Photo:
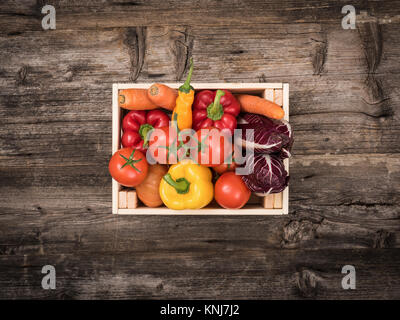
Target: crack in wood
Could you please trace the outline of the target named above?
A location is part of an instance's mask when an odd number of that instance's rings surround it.
[[[373,203],[369,203],[358,201],[353,201],[355,202],[345,203],[341,203],[337,205],[340,206],[360,206],[368,208],[370,207],[383,206],[394,206],[394,204],[392,203],[379,202]]]
[[[16,32],[11,32],[7,33],[7,36],[12,36],[10,37],[14,36],[17,36],[23,34],[23,32],[15,31]]]
[[[368,68],[368,73],[375,73],[381,60],[382,55],[383,43],[381,26],[376,22],[367,22],[369,23],[357,24],[358,31],[363,44],[364,52]]]
[[[363,98],[362,97],[363,102],[369,105],[377,105],[382,103],[387,100],[390,100],[390,98],[386,97],[388,98],[384,98],[380,100],[371,102],[368,101]],[[372,114],[371,116],[373,116]]]
[[[320,75],[323,71],[327,56],[327,52],[328,44],[327,36],[325,32],[322,32],[322,34],[323,40],[319,40],[312,38],[310,39],[315,42],[316,42],[316,46],[314,56],[313,54],[313,59],[312,63],[313,67],[313,74],[316,75]]]
[[[164,73],[155,73],[151,74],[153,73],[149,73],[147,74],[148,78],[160,78],[166,76],[166,74]]]
[[[147,27],[142,27],[128,28],[126,29],[124,34],[123,41],[124,45],[127,46],[130,59],[131,68],[130,69],[130,81],[136,81],[143,67],[145,55],[146,47],[146,35]]]
[[[5,15],[13,17],[28,17],[39,18],[39,15],[36,13],[31,13],[33,14],[28,13],[18,12],[2,12],[2,15]]]
[[[389,103],[389,98],[385,96],[384,92],[383,87],[380,80],[376,78],[374,72],[370,72],[364,82],[367,91],[368,101],[364,98],[361,99],[369,106],[375,106],[379,109],[376,112],[376,117],[381,118],[390,117],[394,115],[394,111]]]
[[[393,114],[392,108],[391,110],[387,109],[385,113],[383,110],[379,110],[374,114],[362,111],[346,111],[342,110],[340,111],[331,111],[305,112],[293,114],[290,114],[290,117],[305,116],[317,115],[334,114],[357,114],[364,115],[369,117],[378,119],[380,118],[389,116]],[[316,129],[317,128],[302,128],[301,130],[297,128],[297,131],[312,131]],[[362,100],[367,104],[371,104],[366,101],[362,98]],[[381,101],[383,102],[390,99],[386,98]]]
[[[139,6],[143,4],[132,1],[129,1],[127,2],[113,2],[112,5],[117,6]]]
[[[172,30],[171,39],[173,44],[172,51],[175,57],[176,80],[180,81],[187,70],[188,70],[190,57],[192,56],[192,52],[194,44],[194,36],[190,34],[191,30],[190,28],[186,26],[183,31],[179,30]]]
[[[244,53],[247,51],[243,50],[233,50],[229,53],[236,55],[239,55]]]

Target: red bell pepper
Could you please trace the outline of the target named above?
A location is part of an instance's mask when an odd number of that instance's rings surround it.
[[[121,140],[123,147],[131,147],[139,150],[145,152],[148,147],[148,143],[149,133],[153,128],[159,128],[164,127],[169,125],[170,118],[163,111],[159,110],[152,110],[148,111],[142,110],[135,110],[129,112],[124,118],[122,122],[123,135]]]
[[[237,121],[236,118],[240,112],[240,104],[232,94],[232,93],[227,90],[218,90],[214,91],[204,90],[196,94],[193,105],[193,129],[197,131],[197,130],[205,128],[214,127],[220,129],[228,129],[232,135],[237,125]]]

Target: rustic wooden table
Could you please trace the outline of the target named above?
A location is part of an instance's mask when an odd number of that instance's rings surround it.
[[[237,0],[233,1],[129,1],[49,1],[56,9],[56,30],[42,30],[42,8],[47,1],[5,1],[0,2],[0,298],[204,298],[261,299],[276,298],[381,299],[400,298],[400,62],[400,1],[351,1],[357,12],[356,29],[343,30],[341,9],[348,1]],[[288,82],[290,86],[290,117],[296,135],[291,165],[290,215],[277,217],[144,216],[111,216],[111,181],[107,167],[111,149],[111,95],[113,82],[169,82],[183,79],[189,56],[195,59],[194,80],[198,82]],[[56,290],[43,290],[41,269],[46,263],[56,267]],[[356,270],[356,290],[342,290],[343,265],[353,265]]]

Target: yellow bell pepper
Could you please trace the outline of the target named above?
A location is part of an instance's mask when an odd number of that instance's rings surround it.
[[[159,190],[162,201],[168,208],[177,210],[190,209],[199,209],[204,207],[212,201],[213,197],[213,192],[212,175],[210,169],[201,165],[197,164],[190,160],[186,159],[176,164],[171,166],[167,174],[163,178],[160,183]]]
[[[173,111],[172,117],[172,121],[177,121],[177,123],[179,130],[190,129],[192,126],[192,106],[194,99],[194,90],[190,83],[193,70],[193,61],[194,60],[190,59],[190,67],[187,79],[183,85],[179,87],[178,94],[176,101],[176,105]]]

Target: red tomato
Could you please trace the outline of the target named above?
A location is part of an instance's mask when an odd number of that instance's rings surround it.
[[[222,174],[226,172],[234,171],[232,172],[234,172],[237,166],[237,163],[232,160],[230,162],[232,163],[225,163],[228,161],[226,160],[225,162],[217,166],[212,168],[215,172],[221,175]]]
[[[198,163],[208,167],[216,167],[222,164],[231,152],[232,153],[231,137],[228,130],[220,130],[216,128],[199,129],[191,140],[190,145],[196,147],[196,155],[193,160]]]
[[[250,191],[240,177],[233,172],[226,172],[216,181],[215,188],[215,199],[219,205],[225,208],[230,209],[237,209],[241,208],[246,204],[250,197],[251,193]]]
[[[149,147],[147,152],[150,152],[150,156],[157,162],[161,164],[170,164],[177,163],[183,156],[185,152],[185,148],[183,147],[183,143],[179,141],[177,131],[171,126],[167,126],[155,129],[154,129],[149,139]]]
[[[134,187],[140,184],[145,178],[147,174],[148,170],[148,164],[145,157],[141,151],[137,150],[129,147],[121,149],[114,153],[110,160],[109,165],[109,171],[112,177],[119,183],[124,186],[130,187]]]

